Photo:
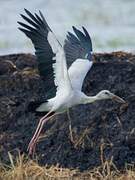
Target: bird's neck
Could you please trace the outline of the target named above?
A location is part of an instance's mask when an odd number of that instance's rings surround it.
[[[98,101],[97,95],[93,96],[85,96],[83,104],[92,103],[96,101],[97,99]]]

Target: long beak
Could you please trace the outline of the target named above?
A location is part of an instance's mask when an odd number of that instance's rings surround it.
[[[112,99],[113,100],[114,100],[120,103],[125,103],[127,102],[118,96],[113,94]]]

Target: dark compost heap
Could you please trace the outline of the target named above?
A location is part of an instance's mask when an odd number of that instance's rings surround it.
[[[127,163],[135,163],[135,55],[129,53],[119,52],[113,52],[115,53],[96,54],[94,55],[95,63],[85,79],[83,89],[86,94],[90,95],[94,95],[100,91],[100,90],[107,89],[125,99],[127,103],[125,104],[120,104],[109,100],[96,102],[92,104],[85,105],[81,105],[74,107],[69,111],[72,119],[72,128],[75,142],[73,145],[70,141],[69,134],[69,122],[66,113],[58,116],[46,124],[42,133],[43,136],[37,146],[36,152],[40,163],[44,164],[53,165],[58,164],[63,167],[78,168],[82,170],[94,167],[100,165],[103,161],[111,159],[113,156],[113,161],[120,169]],[[44,89],[47,84],[39,75],[37,69],[37,65],[35,56],[28,54],[15,54],[11,55],[0,56],[0,160],[3,162],[9,162],[8,153],[9,150],[13,154],[17,154],[17,150],[27,153],[27,146],[35,130],[39,120],[43,114],[38,114],[29,107],[31,103],[42,99],[45,95]]]

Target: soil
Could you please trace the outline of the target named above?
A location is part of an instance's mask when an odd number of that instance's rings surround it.
[[[58,164],[62,167],[71,168],[77,168],[81,170],[89,169],[98,166],[107,160],[113,159],[113,161],[118,168],[122,168],[127,163],[135,163],[135,55],[123,52],[113,52],[115,53],[94,54],[94,64],[84,81],[83,90],[87,95],[94,95],[100,91],[100,90],[107,89],[126,100],[126,104],[122,104],[109,100],[99,101],[92,104],[83,105],[79,105],[70,109],[70,114],[72,121],[72,128],[74,140],[74,143],[71,142],[69,134],[69,121],[66,113],[57,116],[48,122],[44,127],[40,141],[37,146],[36,155],[40,164],[54,165]],[[18,155],[18,151],[27,154],[27,146],[33,134],[40,119],[43,115],[35,112],[30,108],[30,104],[45,99],[45,93],[44,89],[47,84],[39,74],[37,68],[37,64],[35,56],[30,54],[14,54],[10,55],[0,56],[0,161],[7,163],[9,160],[8,152],[11,152],[11,154]]]

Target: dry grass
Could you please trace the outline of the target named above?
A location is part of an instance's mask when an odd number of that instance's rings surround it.
[[[82,179],[88,180],[86,179],[93,180],[135,180],[135,169],[133,165],[128,165],[123,172],[123,173],[119,171],[113,163],[112,160],[104,162],[101,166],[92,170],[90,170],[83,172],[79,172],[79,170],[75,170],[71,169],[61,168],[58,166],[53,166],[49,167],[45,166],[40,166],[37,161],[33,161],[29,159],[23,155],[19,155],[17,159],[13,161],[13,157],[9,152],[9,157],[11,164],[10,166],[1,163],[0,166],[0,180],[49,180],[53,179],[58,180],[56,179],[69,180],[84,180]]]

